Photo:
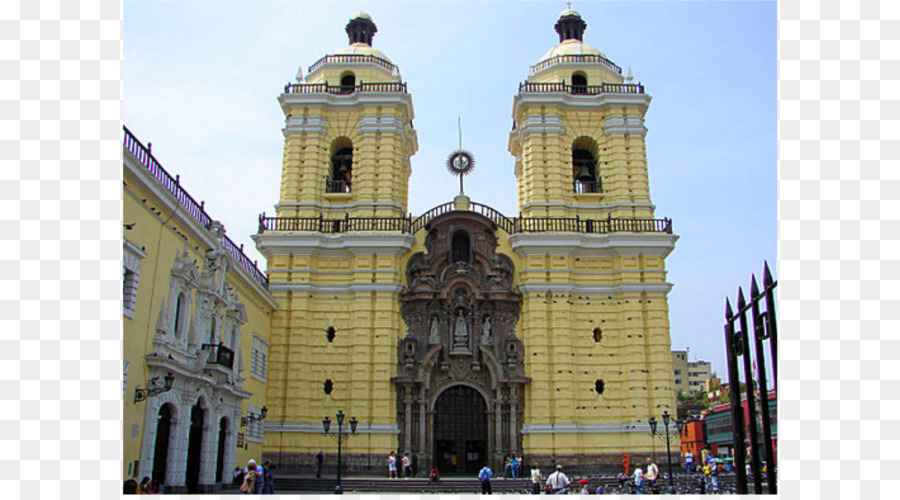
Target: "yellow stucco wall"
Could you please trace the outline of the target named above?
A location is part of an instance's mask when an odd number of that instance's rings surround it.
[[[149,372],[145,357],[152,351],[157,322],[164,303],[169,303],[171,271],[177,256],[186,249],[192,260],[202,265],[210,240],[199,235],[206,231],[195,222],[187,222],[171,210],[173,199],[163,201],[158,194],[164,190],[160,185],[158,191],[143,188],[129,168],[124,168],[123,223],[134,224],[132,229],[123,231],[123,238],[147,254],[140,264],[140,274],[133,318],[126,314],[123,319],[123,359],[129,366],[125,384],[123,418],[123,477],[129,477],[129,466],[141,458],[144,426],[155,422],[154,415],[146,422],[147,401],[134,403],[135,388],[149,386]],[[251,282],[249,276],[233,268],[227,272],[226,281],[246,308],[247,322],[241,326],[241,346],[244,380],[242,389],[252,395],[242,403],[242,413],[246,416],[248,403],[258,408],[266,405],[265,392],[266,382],[251,375],[251,356],[254,334],[269,342],[270,318],[275,302]],[[237,449],[235,463],[243,465],[251,458],[261,456],[262,442],[248,442],[246,449]],[[192,301],[189,318],[193,317],[196,301]],[[225,471],[226,482],[231,476],[231,471]],[[220,341],[225,331],[219,326]],[[236,432],[246,432],[246,428],[240,428]],[[178,208],[179,215],[184,213],[183,208]]]

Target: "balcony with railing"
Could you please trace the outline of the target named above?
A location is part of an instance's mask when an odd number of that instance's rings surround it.
[[[622,71],[621,67],[600,55],[582,54],[572,54],[568,55],[559,55],[542,61],[535,65],[530,67],[529,73],[533,75],[550,67],[560,64],[600,64],[614,72],[621,75]]]
[[[507,217],[491,207],[474,202],[469,202],[469,211],[476,212],[487,218],[509,234],[545,232],[574,232],[594,234],[627,233],[653,233],[672,234],[672,219],[617,218],[593,219],[554,217]],[[454,201],[437,206],[417,217],[351,217],[346,213],[344,218],[327,219],[322,216],[316,217],[267,217],[264,213],[260,215],[258,233],[262,234],[268,232],[311,232],[329,234],[337,234],[357,232],[380,232],[414,234],[420,230],[428,228],[431,221],[437,217],[455,211]]]
[[[198,203],[180,184],[180,176],[172,177],[159,163],[152,154],[150,148],[143,145],[127,128],[123,126],[124,133],[123,146],[149,173],[157,181],[173,196],[185,211],[203,227],[209,229],[213,220],[205,211],[203,202]],[[222,243],[223,247],[242,269],[248,272],[254,280],[268,290],[269,278],[258,268],[256,262],[249,259],[243,251],[243,245],[238,246],[227,236],[223,236]]]
[[[229,369],[233,369],[234,357],[234,351],[223,344],[202,344],[201,349],[204,351],[208,351],[207,358],[207,365],[217,365]]]
[[[544,83],[524,82],[519,85],[519,93],[563,93],[577,95],[586,95],[591,96],[605,94],[644,94],[644,88],[642,84],[629,84],[603,83],[600,85],[569,85],[562,83]]]
[[[573,189],[574,193],[579,194],[597,194],[601,193],[601,183],[598,181],[582,181],[574,180],[573,183]]]
[[[318,94],[349,95],[357,93],[407,93],[407,84],[404,82],[361,83],[357,85],[329,85],[325,83],[314,84],[292,83],[285,85],[284,90],[284,94]]]
[[[308,68],[308,74],[312,73],[321,67],[326,64],[350,64],[371,63],[383,68],[393,73],[397,67],[385,59],[373,55],[355,54],[335,54],[324,56]]]
[[[346,180],[341,180],[325,179],[325,193],[350,193],[352,186],[352,181]]]

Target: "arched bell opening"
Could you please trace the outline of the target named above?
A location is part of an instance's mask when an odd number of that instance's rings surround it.
[[[594,140],[586,137],[582,137],[575,141],[572,148],[573,186],[575,193],[601,193],[601,185],[597,169],[597,145]]]
[[[345,72],[341,77],[340,84],[341,88],[340,90],[342,94],[349,94],[354,93],[356,84],[356,79],[354,73],[350,72]]]
[[[573,74],[571,78],[572,86],[572,94],[587,94],[587,79],[586,74],[579,72]]]
[[[326,186],[326,192],[331,193],[347,193],[351,192],[352,185],[353,165],[353,150],[352,143],[346,136],[335,140],[332,145],[332,152],[330,178]]]

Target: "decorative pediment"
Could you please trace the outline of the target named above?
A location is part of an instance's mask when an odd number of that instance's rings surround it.
[[[197,287],[200,280],[200,276],[196,264],[191,258],[186,246],[181,253],[177,256],[171,271],[172,276],[181,280],[187,285],[191,287]]]

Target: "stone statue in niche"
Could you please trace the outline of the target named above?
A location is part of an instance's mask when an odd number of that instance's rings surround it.
[[[492,342],[492,327],[491,320],[490,316],[486,316],[483,321],[482,326],[482,332],[481,341],[483,344],[490,345]]]
[[[458,314],[455,320],[454,333],[454,345],[465,346],[468,344],[468,334],[466,320],[463,314],[463,310],[459,308]]]
[[[431,320],[430,332],[429,334],[428,341],[429,345],[439,344],[441,340],[439,320],[435,315]]]

